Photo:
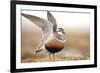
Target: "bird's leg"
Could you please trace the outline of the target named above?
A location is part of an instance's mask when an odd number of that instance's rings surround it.
[[[55,54],[53,52],[53,61],[55,61]]]
[[[49,54],[49,60],[51,61],[55,61],[55,55],[50,53]]]
[[[49,53],[49,59],[51,62],[51,53]]]

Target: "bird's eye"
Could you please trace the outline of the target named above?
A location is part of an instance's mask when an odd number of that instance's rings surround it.
[[[60,32],[60,28],[58,31]]]

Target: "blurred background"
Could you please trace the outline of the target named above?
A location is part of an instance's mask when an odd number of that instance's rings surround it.
[[[65,38],[66,42],[64,43],[65,47],[59,52],[55,54],[55,60],[58,61],[65,61],[82,60],[88,60],[90,57],[90,30],[89,26],[90,20],[90,15],[89,13],[85,13],[77,12],[79,13],[69,12],[52,12],[51,10],[51,13],[55,18],[57,22],[58,28],[60,27],[64,28],[66,35],[65,33]],[[21,31],[22,29],[21,34],[21,39],[22,37],[21,44],[21,61],[22,63],[37,62],[43,62],[50,61],[49,59],[48,52],[45,50],[42,51],[36,54],[33,53],[34,51],[37,47],[39,43],[42,36],[42,33],[40,28],[36,26],[36,24],[31,22],[31,21],[22,16],[21,19],[22,24]],[[47,20],[47,12],[45,11],[29,11],[29,10],[27,11],[23,10],[22,13],[30,14],[35,16],[43,18]]]

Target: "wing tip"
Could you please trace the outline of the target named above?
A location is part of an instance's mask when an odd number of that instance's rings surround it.
[[[25,16],[24,12],[23,14],[22,12],[21,15]]]

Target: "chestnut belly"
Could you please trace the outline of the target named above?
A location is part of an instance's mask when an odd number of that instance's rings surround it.
[[[64,48],[64,47],[63,43],[60,42],[54,39],[49,39],[51,40],[47,40],[45,44],[45,48],[46,48],[48,52],[53,53],[54,53],[58,52]]]

